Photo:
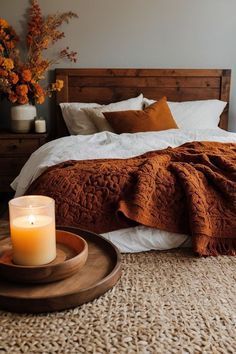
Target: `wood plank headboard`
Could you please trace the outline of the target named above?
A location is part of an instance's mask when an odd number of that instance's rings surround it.
[[[143,93],[145,97],[153,99],[159,99],[165,95],[171,101],[180,101],[218,99],[229,102],[230,88],[231,70],[227,69],[146,69],[75,69],[56,69],[56,79],[60,79],[64,81],[64,88],[57,95],[57,104],[64,102],[96,102],[101,104],[105,104],[137,96],[138,94]],[[58,137],[69,135],[62,117],[59,107],[57,109],[56,130],[55,135]],[[228,105],[221,117],[219,126],[223,129],[227,130],[228,124]]]

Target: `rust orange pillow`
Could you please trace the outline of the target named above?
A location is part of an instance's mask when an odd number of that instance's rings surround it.
[[[123,133],[131,133],[153,131],[158,131],[176,128],[178,127],[172,115],[168,105],[166,97],[164,97],[156,103],[154,103],[143,110],[115,111],[117,112],[103,112],[105,117],[116,133],[120,134]]]

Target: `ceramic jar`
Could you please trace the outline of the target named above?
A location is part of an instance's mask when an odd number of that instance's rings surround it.
[[[36,109],[36,107],[30,104],[23,104],[25,105],[20,105],[12,106],[11,109],[11,128],[12,132],[17,133],[27,133],[31,131],[34,126],[34,120],[37,114]]]

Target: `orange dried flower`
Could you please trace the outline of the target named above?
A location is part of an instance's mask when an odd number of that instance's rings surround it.
[[[41,86],[37,83],[35,83],[34,86],[35,92],[37,96],[42,96],[44,93],[44,91]]]
[[[58,13],[44,17],[42,15],[38,0],[31,0],[31,5],[29,11],[28,32],[26,38],[26,42],[28,49],[25,62],[21,60],[20,50],[16,46],[19,39],[16,33],[6,20],[0,18],[0,93],[1,97],[7,97],[10,102],[16,102],[23,105],[29,101],[41,104],[45,101],[46,96],[51,97],[53,91],[60,91],[63,86],[63,80],[58,80],[44,89],[39,83],[44,77],[50,66],[58,62],[58,59],[68,59],[74,62],[76,61],[76,52],[70,52],[68,47],[54,58],[44,58],[44,51],[66,35],[59,28],[63,23],[67,23],[73,18],[79,17],[72,12]]]
[[[41,104],[44,103],[45,99],[45,96],[41,95],[43,96],[40,96],[36,98],[36,102],[37,104]]]
[[[25,104],[29,102],[29,100],[27,96],[25,95],[21,96],[19,96],[18,99],[18,103],[21,104]]]
[[[7,77],[8,76],[8,72],[6,70],[2,69],[0,69],[0,77]]]
[[[23,80],[27,82],[31,81],[32,77],[32,74],[30,70],[28,69],[24,69],[26,70],[23,70],[21,75]]]
[[[9,79],[13,85],[17,84],[18,80],[19,82],[19,77],[15,72],[11,72],[9,75]]]
[[[10,71],[11,70],[14,68],[14,64],[12,59],[10,58],[5,58],[2,64],[2,65],[5,69]]]
[[[5,28],[9,27],[9,25],[7,21],[5,19],[1,18],[0,19],[0,27]]]
[[[19,96],[23,96],[27,95],[28,91],[28,86],[24,84],[20,84],[22,85],[18,85],[16,88],[16,92]]]
[[[64,84],[63,80],[56,80],[56,82],[52,84],[52,90],[55,91],[61,91],[62,87],[63,89]]]
[[[45,97],[46,93],[42,87],[37,83],[34,83],[33,85],[35,93],[35,95],[36,103],[41,104],[45,101]]]
[[[8,96],[9,100],[13,103],[15,103],[17,100],[17,96],[14,92],[10,92],[10,94]]]

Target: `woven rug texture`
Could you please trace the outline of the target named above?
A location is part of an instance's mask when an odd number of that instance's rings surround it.
[[[0,354],[37,353],[69,353],[120,353],[160,354],[179,353],[208,353],[212,354],[225,353],[236,354],[236,257],[223,256],[219,257],[198,258],[193,255],[190,249],[161,252],[150,252],[138,254],[129,254],[123,255],[123,272],[120,280],[115,287],[99,298],[90,303],[70,310],[54,313],[36,315],[18,314],[0,311]]]

